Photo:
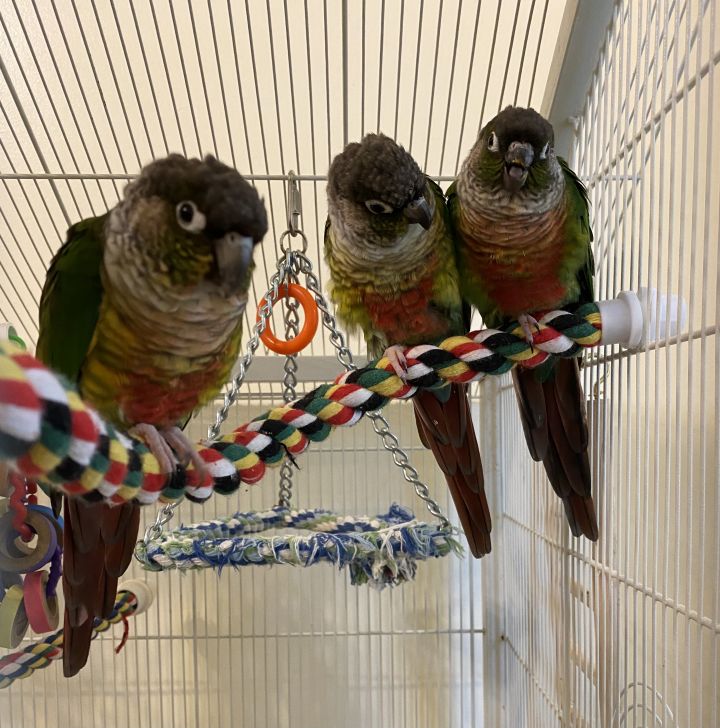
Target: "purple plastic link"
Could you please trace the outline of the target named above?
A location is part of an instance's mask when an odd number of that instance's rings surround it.
[[[56,595],[57,587],[62,574],[62,549],[59,545],[55,551],[51,560],[51,567],[49,573],[48,581],[46,587],[46,594],[48,597],[52,597]]]

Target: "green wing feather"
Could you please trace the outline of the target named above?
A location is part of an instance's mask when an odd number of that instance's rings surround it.
[[[594,261],[591,244],[593,240],[593,234],[590,226],[589,201],[586,187],[563,159],[559,158],[566,182],[566,191],[569,209],[566,224],[568,228],[568,237],[579,244],[584,255],[584,262],[577,270],[576,275],[579,286],[578,302],[586,303],[594,301],[594,292],[593,277],[595,272]]]
[[[64,675],[75,675],[87,661],[92,625],[95,617],[108,616],[117,590],[118,577],[126,570],[130,562],[139,527],[139,507],[134,503],[127,503],[115,509],[103,503],[89,504],[65,497],[65,520],[63,573],[63,589],[65,597],[65,628]],[[69,229],[66,241],[51,261],[40,301],[39,314],[40,330],[36,353],[40,360],[75,383],[79,382],[85,360],[92,346],[98,323],[103,295],[101,275],[106,215],[81,221]],[[60,514],[62,495],[58,490],[49,493],[55,515]],[[78,621],[83,613],[87,615],[84,622]]]
[[[104,225],[107,215],[81,221],[69,229],[67,239],[50,263],[39,306],[39,336],[35,354],[45,364],[74,382],[78,382],[84,360],[91,345],[98,320],[103,293],[101,277],[101,266],[103,254]]]
[[[444,234],[438,244],[441,260],[444,264],[435,278],[433,292],[433,303],[447,318],[450,325],[447,335],[465,334],[469,329],[471,313],[469,306],[464,303],[459,294],[459,274],[456,264],[456,246],[450,212],[448,208],[445,195],[440,187],[431,178],[426,178],[428,186],[435,196],[435,202],[442,212],[444,223]]]

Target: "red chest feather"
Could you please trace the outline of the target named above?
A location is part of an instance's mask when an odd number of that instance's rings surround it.
[[[411,289],[400,292],[393,298],[366,291],[363,298],[363,303],[376,329],[384,333],[389,343],[407,343],[411,341],[430,341],[445,335],[449,326],[447,319],[432,305],[433,277],[428,276]]]
[[[511,217],[499,219],[474,215],[472,226],[463,225],[463,236],[466,248],[466,259],[469,266],[483,283],[484,292],[504,314],[511,316],[554,308],[565,299],[567,286],[560,277],[565,254],[564,209],[558,207],[543,214]]]
[[[136,375],[130,378],[120,397],[121,408],[127,421],[152,424],[158,426],[172,426],[187,418],[198,405],[202,404],[207,392],[216,387],[223,377],[223,361],[219,358],[203,369],[194,371],[160,382]]]
[[[478,262],[477,269],[487,288],[487,293],[504,313],[514,316],[530,312],[551,309],[564,300],[567,287],[559,280],[558,273],[561,261],[561,255],[537,259],[519,258],[509,263],[488,259]]]

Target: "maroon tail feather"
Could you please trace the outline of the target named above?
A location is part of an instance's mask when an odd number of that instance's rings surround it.
[[[64,550],[63,555],[63,588],[65,600],[63,668],[65,678],[78,673],[87,662],[95,617],[108,617],[115,603],[118,579],[128,567],[132,556],[139,528],[139,505],[132,503],[111,507],[104,503],[89,503],[77,498],[65,498]]]
[[[595,542],[599,533],[592,493],[591,473],[588,454],[588,433],[585,400],[581,384],[577,359],[559,359],[554,365],[553,372],[545,382],[539,381],[534,371],[518,367],[513,370],[513,378],[524,432],[531,455],[536,461],[542,461],[553,489],[562,500],[572,533],[577,537],[583,535]]]
[[[491,551],[491,517],[484,490],[484,480],[480,452],[473,425],[465,386],[452,384],[449,400],[441,402],[431,391],[420,391],[414,398],[417,428],[423,445],[432,450],[436,460],[445,475],[454,502],[473,555],[478,558]]]

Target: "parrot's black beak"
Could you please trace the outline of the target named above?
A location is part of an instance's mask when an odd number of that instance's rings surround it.
[[[425,230],[429,229],[432,223],[433,215],[433,211],[424,196],[420,196],[406,205],[403,212],[409,222],[420,224]]]
[[[532,164],[534,160],[534,150],[531,144],[524,142],[511,142],[505,155],[505,165],[503,177],[503,182],[506,189],[511,192],[517,192],[526,182],[529,168]]]
[[[241,290],[246,281],[247,271],[252,261],[254,242],[251,237],[243,236],[235,232],[229,232],[214,242],[214,252],[220,284],[224,294],[229,296]]]

